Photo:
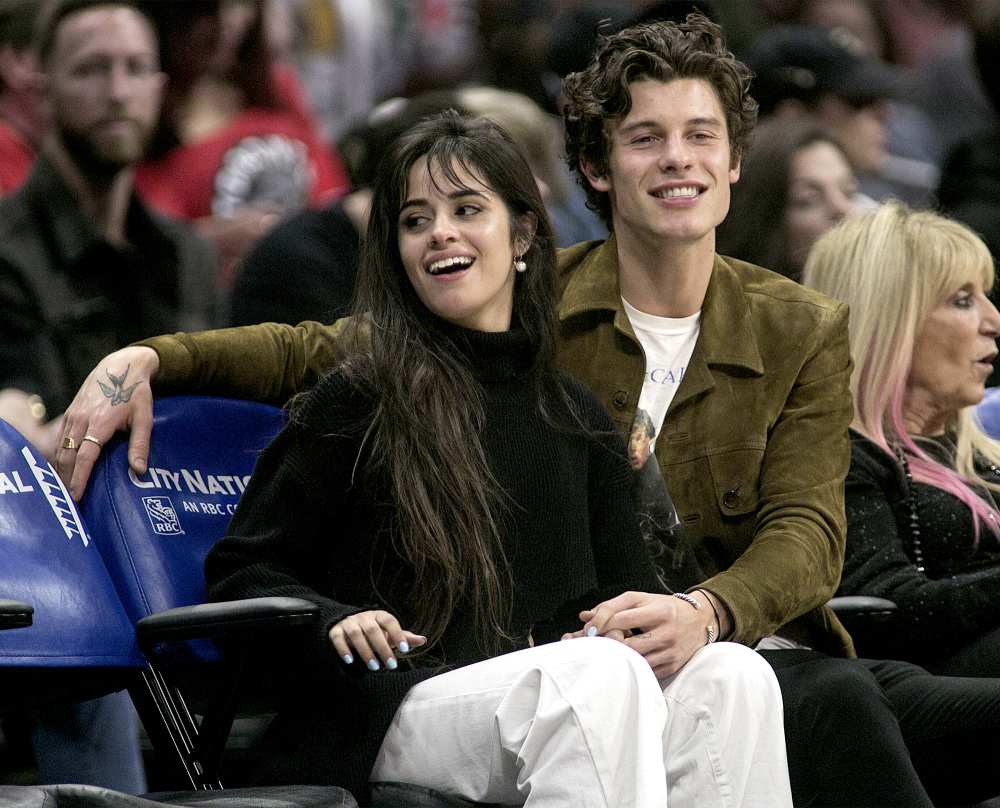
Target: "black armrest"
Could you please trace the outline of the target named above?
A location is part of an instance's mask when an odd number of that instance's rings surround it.
[[[862,617],[866,619],[886,619],[894,615],[897,610],[897,605],[892,601],[883,598],[867,596],[840,596],[830,600],[828,604],[839,617],[849,619],[857,617]]]
[[[319,608],[315,603],[300,598],[280,597],[263,597],[243,600],[202,604],[170,609],[145,617],[136,623],[137,636],[141,646],[148,646],[156,643],[197,639],[228,637],[247,632],[270,631],[311,625],[316,618]]]
[[[32,626],[33,607],[31,605],[21,602],[9,600],[0,600],[0,629],[11,629]]]
[[[829,604],[852,638],[858,655],[876,658],[895,658],[899,654],[894,653],[894,624],[898,611],[897,603],[883,598],[866,596],[842,596],[830,599]]]
[[[315,624],[320,606],[308,600],[289,597],[263,597],[174,608],[145,617],[136,623],[136,634],[141,647],[149,652],[158,644],[207,638],[245,640],[237,643],[233,653],[227,655],[223,669],[208,677],[210,694],[204,702],[204,714],[200,724],[189,728],[196,741],[190,750],[181,754],[183,771],[190,777],[193,769],[197,778],[216,783],[227,739],[244,693],[244,675],[249,663],[250,646],[257,644],[245,641],[262,631],[270,632],[304,628]],[[190,717],[187,704],[188,696],[181,694],[180,678],[161,668],[156,673],[152,684],[148,684],[148,709],[162,709]],[[173,742],[175,733],[167,732],[160,743]],[[161,685],[165,676],[173,683],[166,688]],[[203,690],[205,682],[198,682]]]

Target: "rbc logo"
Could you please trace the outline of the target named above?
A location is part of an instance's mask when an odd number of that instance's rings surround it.
[[[153,530],[157,535],[179,535],[184,533],[175,510],[169,498],[165,497],[143,497],[142,500]]]

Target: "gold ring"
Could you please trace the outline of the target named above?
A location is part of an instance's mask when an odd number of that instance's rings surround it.
[[[62,448],[68,450],[75,450],[78,448],[75,439],[68,435],[63,439]]]
[[[84,441],[88,441],[96,444],[99,448],[103,448],[103,444],[100,440],[95,437],[91,435],[85,435],[82,439]]]

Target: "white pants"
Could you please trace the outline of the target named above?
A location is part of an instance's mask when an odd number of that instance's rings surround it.
[[[414,687],[404,699],[383,742],[370,779],[413,783],[472,800],[544,808],[571,806],[579,808],[788,808],[792,805],[785,750],[781,696],[769,664],[750,649],[731,643],[717,643],[701,649],[679,673],[658,682],[644,658],[619,642],[597,637],[553,643],[512,653],[437,676]]]

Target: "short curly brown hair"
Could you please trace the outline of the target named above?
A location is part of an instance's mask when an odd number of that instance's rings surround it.
[[[594,190],[579,168],[584,161],[599,176],[607,175],[609,148],[607,124],[627,116],[631,106],[630,83],[645,79],[668,81],[685,78],[706,80],[714,87],[725,113],[733,165],[745,154],[757,115],[758,103],[748,94],[752,72],[727,49],[720,27],[700,13],[689,14],[684,23],[659,22],[637,25],[605,37],[599,43],[593,59],[586,69],[566,76],[563,86],[567,162],[586,191],[589,206],[611,227],[611,207],[607,193]]]

